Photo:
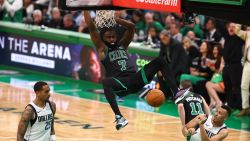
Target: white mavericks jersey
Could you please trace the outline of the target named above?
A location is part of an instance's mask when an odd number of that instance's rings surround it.
[[[35,112],[35,119],[30,121],[24,137],[25,140],[30,141],[48,141],[50,140],[51,130],[51,124],[53,117],[53,113],[49,102],[46,102],[46,106],[43,108],[41,108],[37,106],[32,102],[28,105],[32,107]]]
[[[209,138],[211,138],[219,133],[222,129],[226,129],[227,127],[224,123],[222,126],[218,127],[213,127],[212,120],[212,115],[209,115],[207,120],[204,124],[204,127]],[[199,127],[196,131],[197,133],[191,136],[190,141],[201,141],[200,129]]]

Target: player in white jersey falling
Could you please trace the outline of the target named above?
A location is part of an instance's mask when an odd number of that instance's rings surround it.
[[[54,127],[54,117],[56,110],[56,106],[54,102],[50,101],[49,102],[50,94],[50,89],[47,83],[45,82],[39,81],[34,85],[34,89],[36,96],[35,100],[27,105],[24,111],[20,121],[19,123],[17,135],[17,141],[56,141],[56,139]]]
[[[189,131],[194,131],[190,133],[192,135],[190,139],[190,141],[221,141],[225,139],[228,135],[228,131],[227,127],[224,122],[227,120],[231,113],[231,109],[227,106],[226,105],[222,105],[217,111],[215,115],[210,115],[208,116],[203,114],[198,116],[192,120],[187,124],[186,123],[186,128],[189,129]],[[190,130],[193,128],[195,130]]]

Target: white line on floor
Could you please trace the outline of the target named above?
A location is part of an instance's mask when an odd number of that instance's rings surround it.
[[[151,124],[155,124],[153,125],[161,124],[180,124],[180,121],[166,121],[162,122],[155,122]]]
[[[70,89],[66,90],[55,90],[54,92],[58,93],[59,92],[74,92],[83,91],[80,89]]]

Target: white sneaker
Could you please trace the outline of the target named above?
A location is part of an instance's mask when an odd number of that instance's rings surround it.
[[[115,118],[116,118],[115,123],[116,121],[116,129],[119,130],[125,127],[128,123],[128,121],[123,117],[119,115],[116,115]]]

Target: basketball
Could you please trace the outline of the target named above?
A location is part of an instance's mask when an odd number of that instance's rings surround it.
[[[165,100],[165,96],[163,92],[161,90],[157,89],[152,89],[154,90],[150,90],[147,95],[146,98],[147,103],[150,105],[154,107],[158,107],[163,104]]]

